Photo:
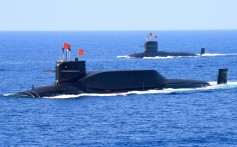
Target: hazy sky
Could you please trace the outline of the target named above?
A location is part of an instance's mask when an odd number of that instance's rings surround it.
[[[174,30],[207,29],[237,29],[237,0],[0,0],[0,31],[29,30]]]

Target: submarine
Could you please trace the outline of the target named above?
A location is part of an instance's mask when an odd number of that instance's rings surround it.
[[[116,93],[132,91],[140,91],[156,89],[160,90],[167,88],[175,88],[173,89],[182,88],[197,88],[209,86],[211,85],[208,82],[196,80],[172,79],[168,79],[161,75],[158,71],[154,70],[125,70],[103,71],[86,71],[86,61],[79,61],[77,57],[72,62],[70,59],[70,48],[66,48],[67,52],[65,61],[63,54],[63,59],[60,59],[56,62],[55,71],[54,70],[56,76],[55,80],[55,84],[34,88],[33,86],[32,89],[17,93],[16,96],[31,97],[51,97],[64,94],[70,94],[93,93],[104,93],[102,94],[111,93]],[[220,76],[218,76],[219,84],[227,83],[227,70],[220,71]]]
[[[147,38],[144,44],[144,52],[138,53],[136,53],[128,55],[128,57],[136,58],[153,57],[166,57],[170,56],[175,57],[185,57],[200,56],[204,54],[205,54],[205,48],[201,48],[201,50],[200,55],[194,54],[195,53],[183,52],[173,52],[159,51],[158,48],[158,41],[152,41],[152,33],[149,33],[149,35],[147,35]],[[154,36],[154,38],[157,38],[157,36]]]

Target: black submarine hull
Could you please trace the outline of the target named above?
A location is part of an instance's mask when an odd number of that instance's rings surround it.
[[[88,72],[84,77],[77,80],[73,82],[67,83],[57,83],[53,85],[36,88],[16,94],[20,96],[41,97],[50,97],[60,95],[70,94],[93,93],[115,93],[133,91],[140,91],[156,89],[175,88],[194,88],[210,86],[207,82],[203,81],[189,80],[171,79],[167,79],[154,70],[133,70],[129,71],[108,71],[92,72]]]
[[[191,53],[185,52],[168,52],[162,51],[158,51],[156,52],[148,53],[144,52],[140,53],[135,53],[127,56],[131,57],[136,58],[153,57],[167,57],[169,56],[176,57],[174,56],[179,57],[183,57],[181,56],[186,57],[197,56],[199,55]]]
[[[199,55],[193,53],[187,52],[170,52],[162,51],[158,50],[158,43],[157,41],[153,41],[149,40],[151,41],[146,41],[144,44],[144,52],[136,53],[128,55],[130,57],[136,58],[153,57],[166,57],[170,56],[179,57],[184,57],[199,56]],[[200,56],[201,54],[202,56],[205,52],[205,48],[201,48]]]

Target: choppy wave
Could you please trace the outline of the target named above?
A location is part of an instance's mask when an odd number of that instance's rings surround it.
[[[22,61],[3,61],[2,64],[11,65],[19,65],[26,64]]]
[[[200,88],[191,88],[173,89],[171,88],[159,90],[155,90],[139,91],[133,91],[118,93],[103,94],[95,93],[85,93],[74,95],[60,95],[52,97],[44,97],[47,98],[76,98],[88,96],[106,97],[117,96],[126,96],[136,94],[136,95],[145,94],[162,94],[179,93],[183,93],[195,91],[207,91],[211,90],[226,89],[237,88],[237,81],[233,82],[228,82],[227,84],[223,84],[217,85],[217,83],[215,82],[209,82],[209,83],[211,86]]]
[[[0,72],[5,71],[7,70],[3,68],[0,68]]]

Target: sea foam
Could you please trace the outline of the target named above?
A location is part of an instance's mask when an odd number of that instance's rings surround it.
[[[207,82],[212,86],[203,87],[199,88],[188,88],[174,89],[170,88],[159,90],[155,90],[137,91],[131,91],[127,92],[113,93],[104,94],[96,93],[85,93],[73,95],[61,95],[50,97],[43,97],[46,98],[75,98],[93,96],[99,97],[103,97],[120,96],[126,96],[131,95],[152,94],[162,94],[179,93],[183,93],[195,91],[206,91],[213,90],[226,89],[237,88],[237,81],[229,82],[227,84],[223,84],[217,85],[217,83],[212,81],[211,82]]]

